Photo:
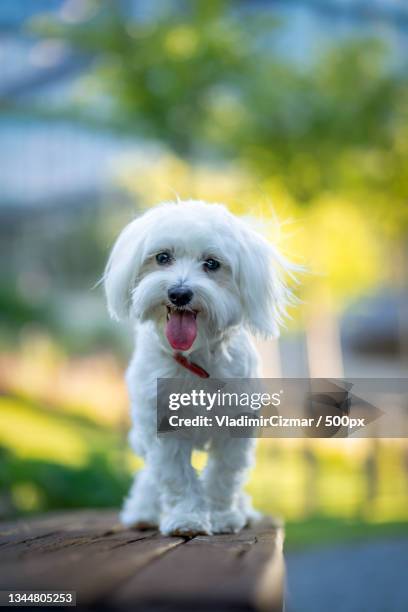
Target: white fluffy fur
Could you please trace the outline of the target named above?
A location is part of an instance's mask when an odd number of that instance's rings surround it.
[[[105,273],[105,286],[109,311],[115,319],[131,318],[135,327],[135,349],[126,377],[131,399],[133,426],[130,433],[130,443],[134,451],[145,459],[145,468],[137,473],[121,514],[121,519],[124,525],[159,525],[163,534],[225,533],[238,531],[257,514],[252,508],[248,496],[242,491],[254,454],[254,440],[215,436],[189,441],[157,438],[156,429],[156,378],[194,378],[194,374],[177,364],[164,332],[166,318],[167,290],[175,284],[182,283],[195,293],[190,307],[199,311],[197,318],[198,332],[196,340],[186,355],[216,378],[256,378],[258,374],[258,357],[249,333],[270,337],[276,334],[289,295],[281,276],[293,267],[262,237],[220,205],[194,201],[161,204],[132,222],[121,233],[113,249]],[[207,465],[200,477],[190,464],[193,447],[205,447],[209,454]],[[170,251],[174,256],[173,264],[159,267],[154,256],[161,251]],[[203,268],[203,261],[211,255],[221,262],[221,269],[210,273]]]

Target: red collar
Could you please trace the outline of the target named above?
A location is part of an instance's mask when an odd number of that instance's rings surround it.
[[[181,353],[174,353],[173,357],[174,357],[175,361],[185,368],[201,378],[209,378],[209,373],[198,365],[192,362],[186,357]]]

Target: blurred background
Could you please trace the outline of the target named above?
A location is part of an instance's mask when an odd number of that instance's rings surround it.
[[[127,449],[128,406],[123,374],[132,347],[130,330],[108,320],[101,286],[96,286],[118,230],[136,214],[159,201],[191,197],[225,202],[234,213],[251,218],[295,261],[310,268],[295,291],[303,302],[293,311],[279,342],[260,342],[265,376],[406,377],[408,358],[408,6],[397,0],[180,1],[126,0],[3,0],[0,9],[0,233],[1,237],[0,324],[0,518],[63,508],[119,506],[138,462]],[[406,440],[260,440],[257,466],[248,486],[259,509],[286,518],[288,551],[323,543],[408,533],[408,448]]]

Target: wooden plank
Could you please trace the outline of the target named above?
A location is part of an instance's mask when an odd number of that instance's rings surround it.
[[[70,551],[69,553],[44,555],[1,566],[0,588],[4,590],[68,590],[77,592],[77,603],[82,606],[94,604],[105,600],[114,589],[143,566],[172,548],[182,544],[183,540],[179,538],[164,538],[155,536],[128,541],[122,545],[95,551],[87,547],[79,551]]]
[[[200,536],[191,540],[164,537],[153,531],[133,531],[115,527],[116,513],[90,511],[83,513],[65,513],[16,524],[0,525],[4,543],[0,550],[0,590],[76,590],[78,606],[97,610],[102,605],[107,610],[146,610],[163,606],[169,611],[197,608],[204,610],[281,610],[284,566],[282,552],[282,529],[268,522],[261,523],[256,528],[243,530],[240,534],[220,536]]]
[[[0,559],[1,563],[16,561],[22,557],[26,558],[49,551],[70,546],[86,545],[104,538],[113,530],[117,529],[117,512],[111,511],[79,511],[70,513],[52,513],[28,520],[21,520],[14,523],[0,523]]]
[[[202,610],[264,610],[275,611],[282,610],[283,600],[284,568],[282,548],[283,540],[283,530],[268,523],[263,523],[252,529],[247,529],[236,535],[197,537],[145,567],[121,586],[112,598],[112,608],[130,609],[136,600],[143,609],[172,603],[172,609],[194,609],[199,603]]]
[[[116,513],[104,513],[88,512],[82,513],[64,514],[47,518],[20,523],[10,530],[10,525],[0,527],[3,534],[8,531],[0,551],[1,570],[0,575],[0,589],[49,590],[54,589],[78,591],[78,604],[86,605],[101,599],[119,583],[145,564],[170,549],[184,542],[182,538],[163,538],[154,531],[135,531],[119,528],[115,525]]]
[[[249,586],[255,609],[268,611],[271,610],[283,610],[285,575],[285,567],[283,553],[284,531],[282,526],[276,527],[273,534],[268,530],[257,532],[257,542],[256,546],[252,547],[244,559],[244,564],[245,568],[244,573],[247,579],[252,586]],[[273,551],[270,549],[273,545]]]
[[[73,531],[82,531],[88,534],[90,533],[109,530],[117,524],[117,512],[112,510],[106,511],[100,511],[86,510],[84,511],[62,512],[48,513],[39,517],[24,519],[12,522],[4,522],[0,523],[0,548],[28,540],[33,539],[40,538],[53,533]]]
[[[11,541],[4,545],[0,550],[0,558],[3,562],[7,562],[27,560],[31,558],[39,558],[47,554],[48,558],[51,553],[56,553],[58,558],[60,551],[69,552],[68,548],[76,552],[82,549],[92,552],[107,550],[125,544],[152,536],[156,532],[152,531],[137,532],[133,533],[127,530],[115,531],[96,531],[84,532],[83,530],[75,531],[71,530],[67,532],[57,531],[35,537],[26,537],[24,540],[16,542]]]

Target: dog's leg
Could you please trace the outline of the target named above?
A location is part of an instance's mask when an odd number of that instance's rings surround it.
[[[256,523],[262,519],[263,515],[253,507],[251,498],[249,494],[242,490],[239,495],[238,505],[240,510],[245,516],[247,525],[252,525]]]
[[[160,525],[160,531],[165,535],[177,535],[192,536],[198,534],[211,534],[211,528],[208,510],[206,506],[202,485],[191,463],[192,444],[188,441],[173,439],[166,440],[159,440],[151,450],[152,464],[160,488],[162,507],[162,515]]]
[[[255,439],[222,438],[213,440],[209,453],[208,463],[203,473],[202,479],[204,484],[206,497],[209,503],[212,533],[228,533],[237,532],[247,524],[250,518],[251,510],[249,500],[245,498],[242,491],[249,469],[253,463],[255,444]]]
[[[120,515],[120,519],[123,525],[140,529],[147,529],[159,526],[160,514],[159,494],[155,478],[148,463],[146,466],[135,474],[135,478],[125,502]]]

